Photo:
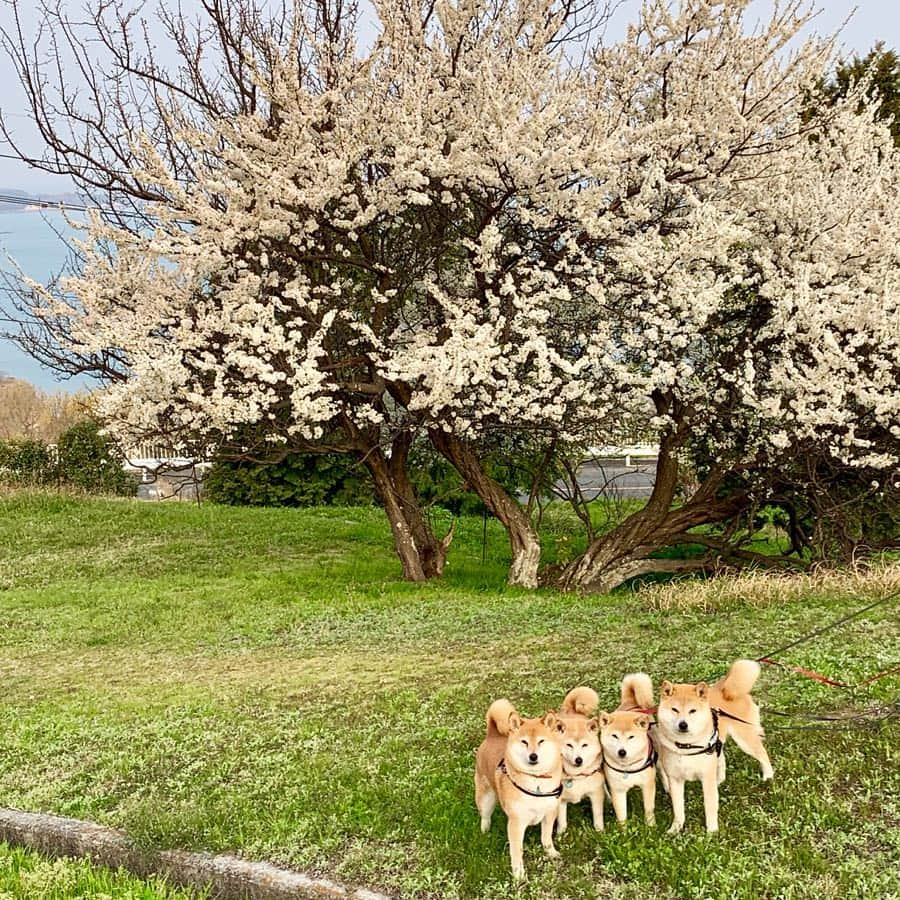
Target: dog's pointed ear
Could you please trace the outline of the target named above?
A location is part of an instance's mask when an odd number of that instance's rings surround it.
[[[541,720],[544,726],[551,730],[556,730],[565,731],[565,726],[559,718],[556,713],[552,711],[548,711],[544,715]]]
[[[509,714],[508,726],[510,733],[517,731],[522,727],[522,718],[514,711]]]
[[[650,719],[648,715],[642,714],[635,720],[638,727],[645,730],[649,729]]]
[[[706,682],[701,682],[696,685],[696,693],[701,699],[705,699],[707,697],[709,688]]]
[[[588,731],[595,733],[599,731],[600,725],[599,717],[595,717],[588,720],[587,725]],[[601,714],[605,716],[605,713]]]
[[[605,711],[601,711],[597,718],[601,727],[605,727],[610,723],[611,719],[611,715]]]
[[[674,690],[674,686],[670,681],[664,680],[661,684],[660,689],[662,696],[671,696]]]

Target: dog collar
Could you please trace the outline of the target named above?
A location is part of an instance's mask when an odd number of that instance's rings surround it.
[[[723,743],[719,736],[717,731],[714,731],[710,738],[709,742],[704,746],[674,742],[675,746],[682,750],[692,750],[695,752],[679,754],[685,756],[689,756],[707,754],[714,754],[717,756],[721,755]]]
[[[718,719],[719,711],[715,709],[711,710],[713,720],[714,728],[709,740],[705,746],[690,744],[686,744],[676,741],[673,742],[676,747],[681,750],[693,750],[696,752],[680,754],[686,756],[701,755],[705,754],[710,755],[714,753],[717,757],[721,755],[723,747],[723,743],[719,735],[718,728]]]
[[[565,769],[565,763],[563,763],[563,782],[566,788],[571,787],[575,778],[582,777],[589,777],[602,772],[603,767],[603,763],[601,760],[601,764],[593,770],[589,772],[584,772],[568,773]]]
[[[562,793],[563,787],[562,782],[554,789],[545,793],[532,791],[523,787],[514,780],[508,770],[505,764],[505,760],[501,759],[497,767],[519,791],[530,796],[540,798],[548,798],[559,797]],[[544,778],[550,778],[550,775],[533,775],[529,777]]]
[[[603,764],[608,768],[625,775],[636,774],[641,772],[651,767],[656,764],[658,757],[657,752],[651,740],[648,737],[648,756],[642,765],[636,769],[630,770],[622,769],[615,766],[610,763],[604,753],[603,758]]]
[[[715,753],[717,757],[722,755],[722,740],[719,736],[719,709],[711,710],[713,718],[713,733],[710,735],[705,747],[702,747],[698,744],[683,744],[678,741],[674,742],[676,747],[680,750],[693,750],[693,753],[682,753],[681,756],[699,756],[704,753],[710,754]]]

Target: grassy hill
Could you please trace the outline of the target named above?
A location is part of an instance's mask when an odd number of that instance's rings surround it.
[[[526,839],[527,886],[511,887],[503,815],[481,836],[472,796],[472,768],[488,702],[505,695],[530,716],[557,706],[569,687],[588,682],[613,706],[621,675],[641,668],[658,681],[709,678],[741,654],[755,657],[900,585],[898,566],[855,576],[774,581],[753,578],[664,586],[596,598],[524,592],[504,586],[506,552],[502,532],[489,522],[486,563],[482,564],[482,520],[462,520],[445,579],[422,587],[401,583],[382,514],[374,509],[264,510],[13,494],[0,497],[0,805],[64,814],[122,827],[141,845],[234,851],[407,897],[785,897],[900,896],[900,786],[897,719],[835,729],[763,712],[777,779],[762,786],[755,763],[731,745],[717,837],[705,835],[699,785],[688,785],[687,831],[676,839],[666,835],[671,809],[660,791],[656,828],[646,828],[638,815],[597,835],[582,810],[573,810],[557,864],[543,859],[536,833]],[[785,655],[791,661],[851,684],[900,662],[899,606],[896,600]],[[767,666],[756,692],[764,707],[787,712],[860,711],[897,703],[897,674],[849,692]],[[87,878],[82,864],[45,864],[0,848],[0,890],[19,897],[13,871],[56,869],[62,879]],[[111,880],[95,892],[117,897],[168,897],[163,887]]]

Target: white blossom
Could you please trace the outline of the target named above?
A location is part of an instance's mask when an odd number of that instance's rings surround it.
[[[83,243],[84,272],[66,282],[62,299],[39,287],[45,314],[71,317],[73,338],[85,348],[113,349],[127,359],[130,378],[107,389],[100,410],[123,433],[166,429],[231,434],[247,423],[272,422],[273,440],[316,439],[340,421],[379,427],[399,411],[421,423],[473,435],[495,427],[548,429],[565,436],[614,434],[634,418],[668,429],[676,406],[693,429],[714,433],[718,453],[777,452],[802,439],[823,442],[840,458],[896,466],[895,456],[873,449],[866,435],[883,428],[900,440],[900,222],[897,155],[886,129],[854,94],[809,122],[806,97],[831,60],[828,41],[785,50],[809,16],[778,15],[752,33],[744,21],[748,0],[647,0],[638,22],[618,44],[593,47],[587,66],[572,68],[555,29],[551,0],[521,0],[493,5],[438,0],[427,27],[416,3],[379,0],[380,34],[371,50],[310,45],[314,66],[328,67],[328,84],[306,80],[291,51],[256,73],[263,100],[257,113],[185,125],[181,139],[196,159],[196,184],[188,191],[173,178],[148,136],[137,141],[148,171],[173,199],[153,209],[158,227],[139,236],[93,217]]]

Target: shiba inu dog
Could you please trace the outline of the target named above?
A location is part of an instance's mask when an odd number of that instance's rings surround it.
[[[592,717],[599,704],[599,697],[591,688],[583,686],[574,689],[565,696],[559,717],[566,729],[558,735],[562,756],[563,780],[557,822],[557,834],[562,835],[567,827],[567,804],[580,802],[586,797],[590,798],[594,829],[603,830],[604,779],[599,734],[599,721]]]
[[[621,700],[618,709],[612,713],[600,712],[599,717],[604,775],[617,820],[621,824],[627,819],[627,795],[630,788],[641,786],[645,820],[649,826],[655,823],[656,770],[657,754],[650,734],[651,720],[650,709],[653,705],[653,692],[651,679],[644,672],[626,675],[621,684]]]
[[[773,770],[762,740],[759,709],[749,694],[760,673],[759,663],[749,660],[737,660],[723,678],[710,687],[704,681],[696,684],[677,684],[663,680],[657,717],[656,742],[664,785],[670,794],[673,808],[673,822],[668,833],[678,833],[684,825],[684,785],[686,781],[698,780],[702,781],[706,826],[708,832],[718,831],[718,786],[725,778],[724,742],[731,736],[740,748],[760,762],[763,781],[773,778]]]
[[[555,713],[547,713],[541,718],[523,719],[507,699],[500,699],[493,702],[486,714],[486,736],[476,753],[475,796],[483,833],[489,830],[493,811],[498,800],[508,819],[508,835],[512,873],[515,879],[524,879],[523,844],[525,831],[528,826],[541,824],[541,843],[547,855],[554,858],[560,856],[552,841],[553,828],[557,817],[562,786],[562,761],[559,740],[565,726]]]

